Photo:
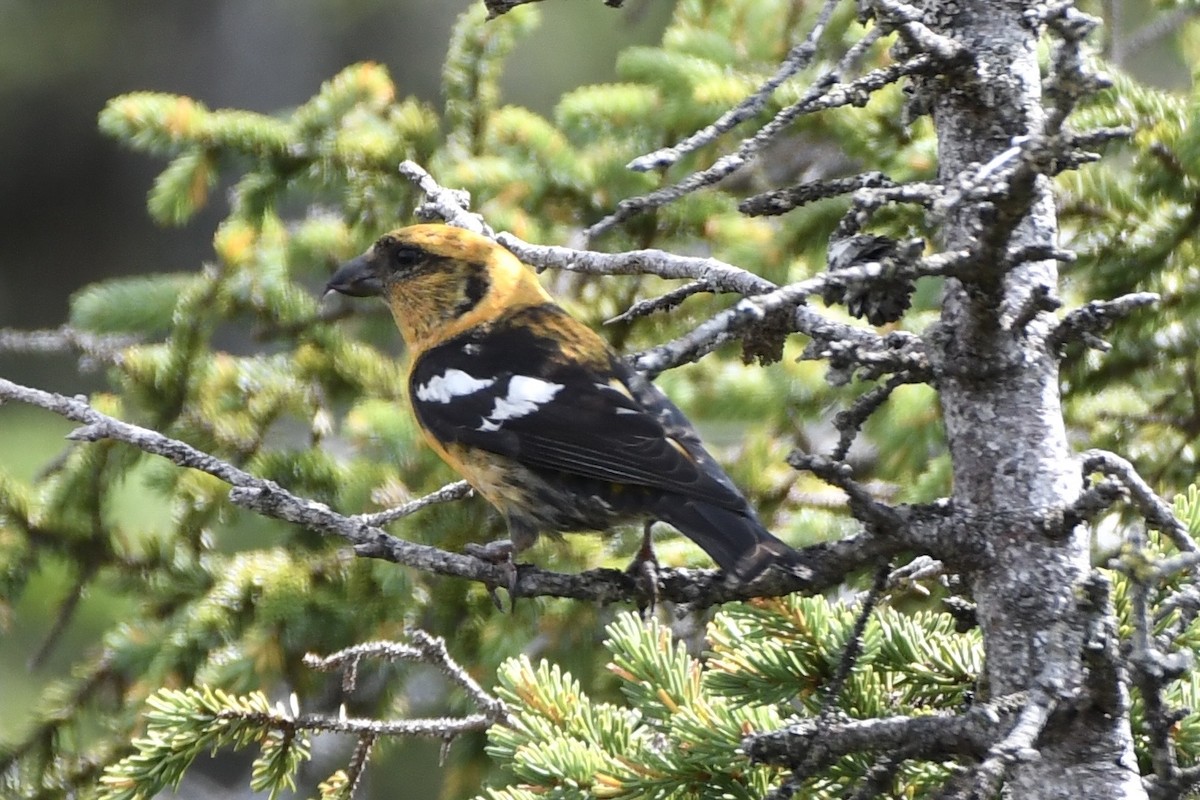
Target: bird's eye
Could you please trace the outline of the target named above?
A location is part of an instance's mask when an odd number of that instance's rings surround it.
[[[419,248],[403,245],[397,245],[391,251],[391,266],[397,270],[407,270],[417,265],[422,259],[423,253]]]

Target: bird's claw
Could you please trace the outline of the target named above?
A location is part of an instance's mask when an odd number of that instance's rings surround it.
[[[644,617],[654,613],[658,601],[658,579],[659,565],[653,546],[651,531],[654,521],[649,521],[645,523],[642,543],[634,558],[624,571],[633,578],[638,591],[638,611]]]
[[[513,561],[514,547],[510,540],[500,540],[482,544],[468,543],[464,549],[467,554],[498,566],[505,572],[505,586],[510,596],[510,611],[514,609],[519,579],[519,572],[517,564]],[[504,608],[497,592],[497,586],[488,586],[489,596],[497,609],[503,613]]]

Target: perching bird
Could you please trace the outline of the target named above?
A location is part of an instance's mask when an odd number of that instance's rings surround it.
[[[752,579],[773,563],[789,563],[797,553],[766,530],[742,494],[704,448],[688,420],[665,395],[631,369],[596,333],[567,314],[543,289],[533,272],[506,249],[475,233],[445,225],[421,224],[396,230],[381,237],[364,255],[343,264],[326,288],[351,296],[381,296],[389,307],[410,353],[409,393],[415,417],[430,446],[505,517],[511,539],[481,549],[492,558],[505,561],[531,545],[540,533],[600,530],[631,521],[664,520],[698,544],[723,570],[741,580]]]

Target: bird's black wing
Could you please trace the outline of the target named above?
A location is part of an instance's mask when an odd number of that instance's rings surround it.
[[[561,341],[541,333],[536,319],[527,318],[464,335],[429,350],[415,363],[410,380],[411,401],[421,424],[443,443],[458,443],[506,456],[524,466],[615,483],[644,486],[699,499],[739,512],[747,509],[746,501],[705,451],[679,411],[660,393],[647,385],[631,389],[632,376],[611,352],[566,353]],[[565,314],[553,305],[530,310],[529,314]]]

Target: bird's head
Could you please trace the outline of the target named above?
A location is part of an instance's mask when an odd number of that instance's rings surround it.
[[[500,309],[511,309],[551,302],[532,271],[506,249],[477,233],[440,224],[423,224],[397,229],[380,237],[364,254],[340,266],[325,289],[356,297],[379,296],[386,301],[407,344],[413,348],[425,349],[495,317]]]

